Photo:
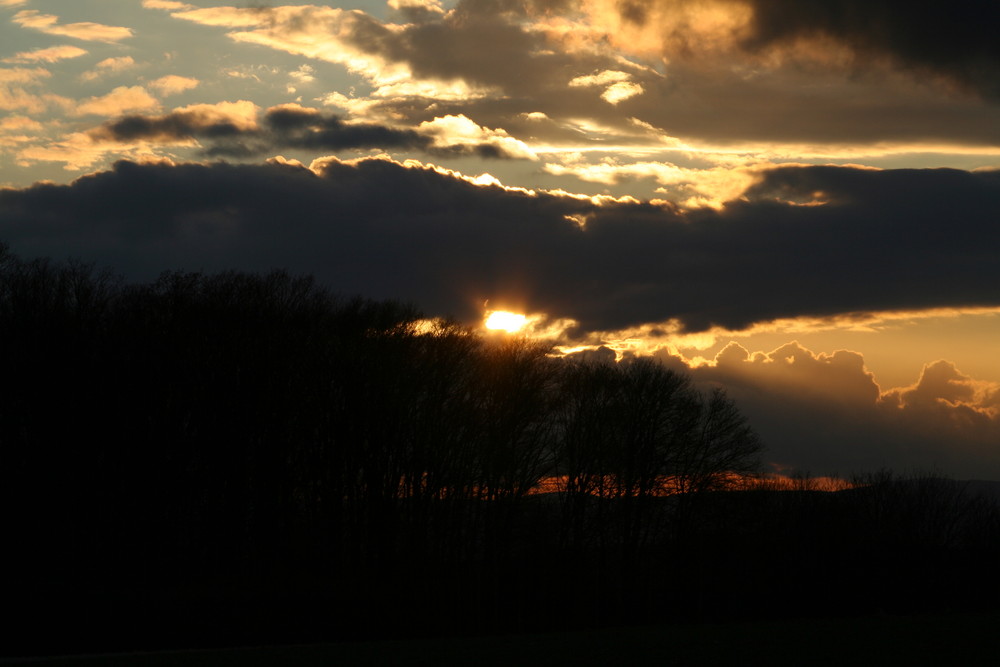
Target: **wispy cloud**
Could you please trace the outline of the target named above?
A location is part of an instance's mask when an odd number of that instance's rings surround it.
[[[95,68],[84,73],[80,77],[85,81],[95,81],[105,76],[119,73],[135,67],[137,62],[130,56],[122,56],[120,57],[110,57],[100,61],[96,64]]]
[[[141,86],[119,86],[103,96],[95,96],[82,101],[71,111],[71,115],[77,116],[92,115],[113,116],[120,115],[127,112],[151,110],[159,107],[159,101],[151,95]]]
[[[96,141],[119,142],[126,141],[169,142],[197,139],[208,144],[206,151],[213,156],[243,156],[264,154],[291,148],[319,151],[411,149],[437,155],[469,155],[488,158],[513,159],[538,159],[524,143],[509,136],[504,130],[483,128],[464,116],[446,116],[422,123],[416,128],[396,127],[385,124],[351,120],[292,103],[269,108],[264,115],[262,126],[255,123],[232,123],[230,118],[217,114],[227,103],[213,106],[185,107],[161,116],[132,115],[110,121],[88,133]],[[247,109],[248,102],[240,102],[241,110]],[[256,113],[256,107],[251,104],[251,113]],[[213,109],[211,114],[202,113],[206,109]]]
[[[5,58],[2,62],[19,63],[46,62],[50,63],[62,60],[75,58],[88,54],[86,50],[74,46],[66,45],[37,49],[32,51],[20,52],[11,57]]]
[[[6,132],[17,131],[36,131],[42,129],[42,124],[35,120],[24,116],[7,116],[0,120],[0,131]]]
[[[197,78],[174,75],[167,75],[150,82],[148,85],[162,95],[167,96],[177,94],[195,88],[201,83]]]
[[[157,9],[171,11],[179,11],[195,9],[195,6],[174,0],[142,0],[142,7],[152,9]]]
[[[21,10],[10,20],[23,27],[39,31],[47,34],[74,38],[86,41],[115,42],[131,37],[133,33],[130,28],[113,26],[92,22],[80,22],[61,24],[57,15],[43,14],[35,10]]]
[[[49,93],[36,93],[32,89],[37,88],[45,80],[51,77],[51,72],[43,68],[0,68],[0,109],[11,111],[21,111],[27,113],[42,113],[52,106],[67,108],[73,103],[67,98]]]

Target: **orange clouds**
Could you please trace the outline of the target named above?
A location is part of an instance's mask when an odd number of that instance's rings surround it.
[[[159,107],[159,101],[151,95],[141,86],[119,86],[103,96],[92,97],[81,102],[70,112],[75,116],[92,115],[113,116],[128,112],[152,110]]]
[[[196,78],[173,75],[166,75],[155,80],[149,83],[150,87],[158,91],[162,95],[167,96],[177,94],[194,88],[198,86],[200,81]]]
[[[925,365],[916,383],[908,387],[894,388],[882,393],[873,373],[866,369],[863,354],[847,350],[838,350],[832,353],[814,353],[794,341],[769,352],[750,352],[740,344],[732,342],[716,355],[711,365],[717,372],[752,383],[786,391],[799,391],[819,395],[844,404],[902,410],[951,409],[964,408],[992,418],[1000,416],[1000,383],[977,380],[960,372],[951,361],[939,360]]]
[[[745,31],[753,15],[747,5],[729,0],[706,0],[699,2],[687,2],[683,0],[635,0],[624,2],[617,0],[584,0],[583,7],[590,19],[591,26],[600,28],[608,39],[617,47],[628,52],[644,55],[662,54],[668,57],[687,56],[705,57],[710,54],[730,50]]]
[[[61,24],[58,17],[54,15],[42,14],[35,10],[21,10],[11,20],[20,26],[52,35],[71,37],[87,41],[116,42],[131,37],[133,33],[131,29],[123,27],[112,26],[91,22],[84,22]]]
[[[60,106],[66,108],[72,103],[67,98],[49,93],[38,93],[31,91],[52,75],[48,70],[40,68],[16,68],[0,68],[0,110],[14,111],[19,110],[27,113],[38,114],[45,112],[50,106]]]
[[[106,75],[116,74],[132,68],[136,66],[135,60],[130,56],[122,56],[106,58],[97,63],[93,69],[81,75],[82,80],[87,81],[95,81]]]
[[[445,149],[450,149],[472,145],[479,147],[479,150],[492,150],[505,157],[538,160],[537,155],[524,143],[510,136],[503,129],[493,129],[481,127],[464,115],[446,115],[420,124],[417,129],[421,133],[433,137],[435,146]]]
[[[934,410],[960,421],[1000,418],[1000,383],[981,381],[963,374],[949,361],[939,360],[924,366],[917,383],[909,387],[894,389],[882,396],[883,402],[902,411]]]
[[[770,446],[770,461],[803,471],[845,473],[888,466],[899,469],[920,468],[968,478],[1000,475],[1000,383],[977,380],[960,372],[952,362],[942,360],[926,365],[914,385],[882,391],[858,352],[839,350],[832,353],[816,353],[792,341],[770,352],[752,352],[732,342],[709,364],[688,369],[698,381],[726,387]],[[662,353],[664,362],[687,368],[679,358]]]
[[[52,63],[61,60],[76,58],[88,54],[86,50],[74,46],[66,45],[44,48],[24,52],[20,52],[11,57],[5,58],[4,62],[20,63],[43,62]]]
[[[742,378],[746,381],[763,384],[786,391],[811,393],[843,404],[874,405],[879,397],[879,388],[872,373],[865,368],[862,355],[854,351],[838,350],[831,354],[821,353],[815,354],[793,341],[768,353],[758,352],[753,354],[734,341],[728,345],[715,357],[714,364],[717,370],[725,374]]]

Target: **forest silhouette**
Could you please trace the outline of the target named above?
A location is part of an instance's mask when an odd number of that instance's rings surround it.
[[[635,623],[997,609],[1000,509],[960,484],[929,475],[904,477],[885,471],[860,476],[837,492],[821,491],[805,477],[795,489],[768,483],[759,473],[763,444],[723,390],[701,392],[685,377],[647,358],[604,363],[553,357],[545,343],[423,319],[415,308],[394,302],[338,297],[310,278],[283,273],[165,273],[153,283],[135,284],[86,263],[20,259],[0,245],[0,479],[7,607],[18,616],[6,634],[5,654],[270,643],[568,629]]]

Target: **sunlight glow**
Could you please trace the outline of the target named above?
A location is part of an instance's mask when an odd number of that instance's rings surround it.
[[[485,321],[486,328],[493,330],[503,330],[509,333],[517,332],[526,324],[527,320],[526,316],[522,314],[518,314],[506,311],[491,311]]]

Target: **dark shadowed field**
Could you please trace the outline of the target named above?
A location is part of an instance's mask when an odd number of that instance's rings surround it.
[[[406,666],[477,665],[685,665],[797,666],[888,665],[995,665],[1000,651],[1000,614],[958,615],[893,616],[782,622],[631,627],[587,632],[471,638],[348,643],[192,651],[2,660],[0,664],[45,667],[80,667],[103,664],[109,667],[228,666],[317,666],[338,665]],[[823,595],[832,593],[820,589],[798,591],[797,595]]]

